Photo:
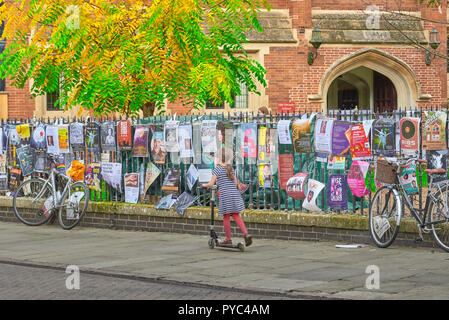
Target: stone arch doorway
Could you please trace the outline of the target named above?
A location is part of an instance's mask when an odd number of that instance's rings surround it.
[[[403,61],[385,52],[375,49],[369,49],[364,49],[349,55],[337,61],[327,70],[320,83],[318,90],[318,94],[314,96],[309,96],[309,100],[314,103],[320,103],[324,112],[333,104],[328,101],[328,94],[335,79],[346,74],[351,74],[359,75],[358,68],[368,69],[381,75],[389,80],[388,85],[391,92],[390,96],[383,100],[394,100],[394,93],[396,93],[396,105],[393,107],[399,109],[411,107],[416,107],[419,101],[427,101],[432,97],[429,95],[422,95],[421,88],[416,76],[411,68]],[[363,108],[374,110],[374,87],[370,87],[371,92],[369,106]],[[361,86],[374,86],[374,77],[372,84],[362,77],[367,85],[361,84]]]
[[[390,112],[397,109],[397,92],[393,83],[389,78],[378,72],[365,67],[358,67],[341,75],[334,79],[329,88],[327,94],[327,110],[350,110],[356,107],[361,110],[372,110],[376,113]]]

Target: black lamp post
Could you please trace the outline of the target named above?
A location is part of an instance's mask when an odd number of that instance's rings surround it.
[[[323,41],[322,40],[321,30],[317,27],[315,27],[312,32],[312,36],[310,42],[312,44],[315,49],[315,53],[310,51],[308,54],[308,64],[311,65],[312,65],[318,54],[318,50],[321,45]]]
[[[430,32],[429,43],[430,47],[434,50],[436,50],[439,46],[440,44],[439,33],[435,28]],[[426,53],[426,65],[430,66],[429,65],[431,64],[431,54],[428,50]]]

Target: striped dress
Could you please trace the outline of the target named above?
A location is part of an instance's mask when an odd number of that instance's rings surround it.
[[[223,215],[233,213],[239,213],[245,209],[244,204],[240,192],[237,187],[234,181],[230,180],[227,176],[226,171],[226,167],[222,166],[217,166],[213,171],[213,175],[215,175],[217,179],[217,185],[220,192],[218,205],[219,207],[219,213]]]

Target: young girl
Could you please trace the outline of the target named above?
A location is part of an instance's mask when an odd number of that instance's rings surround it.
[[[232,214],[234,220],[241,230],[244,236],[246,246],[250,246],[252,243],[252,238],[247,231],[244,222],[240,216],[240,212],[245,209],[243,201],[240,192],[237,187],[239,183],[234,171],[231,165],[225,163],[225,153],[223,149],[220,163],[219,161],[213,172],[210,182],[202,186],[210,189],[216,182],[220,193],[219,198],[219,213],[223,215],[223,223],[226,239],[220,241],[220,245],[232,245],[231,236],[231,225],[230,218]]]

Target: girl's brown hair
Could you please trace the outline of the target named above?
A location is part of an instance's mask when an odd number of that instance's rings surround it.
[[[223,148],[221,150],[221,161],[222,163],[226,163],[226,169],[226,173],[228,178],[233,181],[235,180],[234,172],[232,165],[227,163],[226,162],[226,150],[227,149]]]

